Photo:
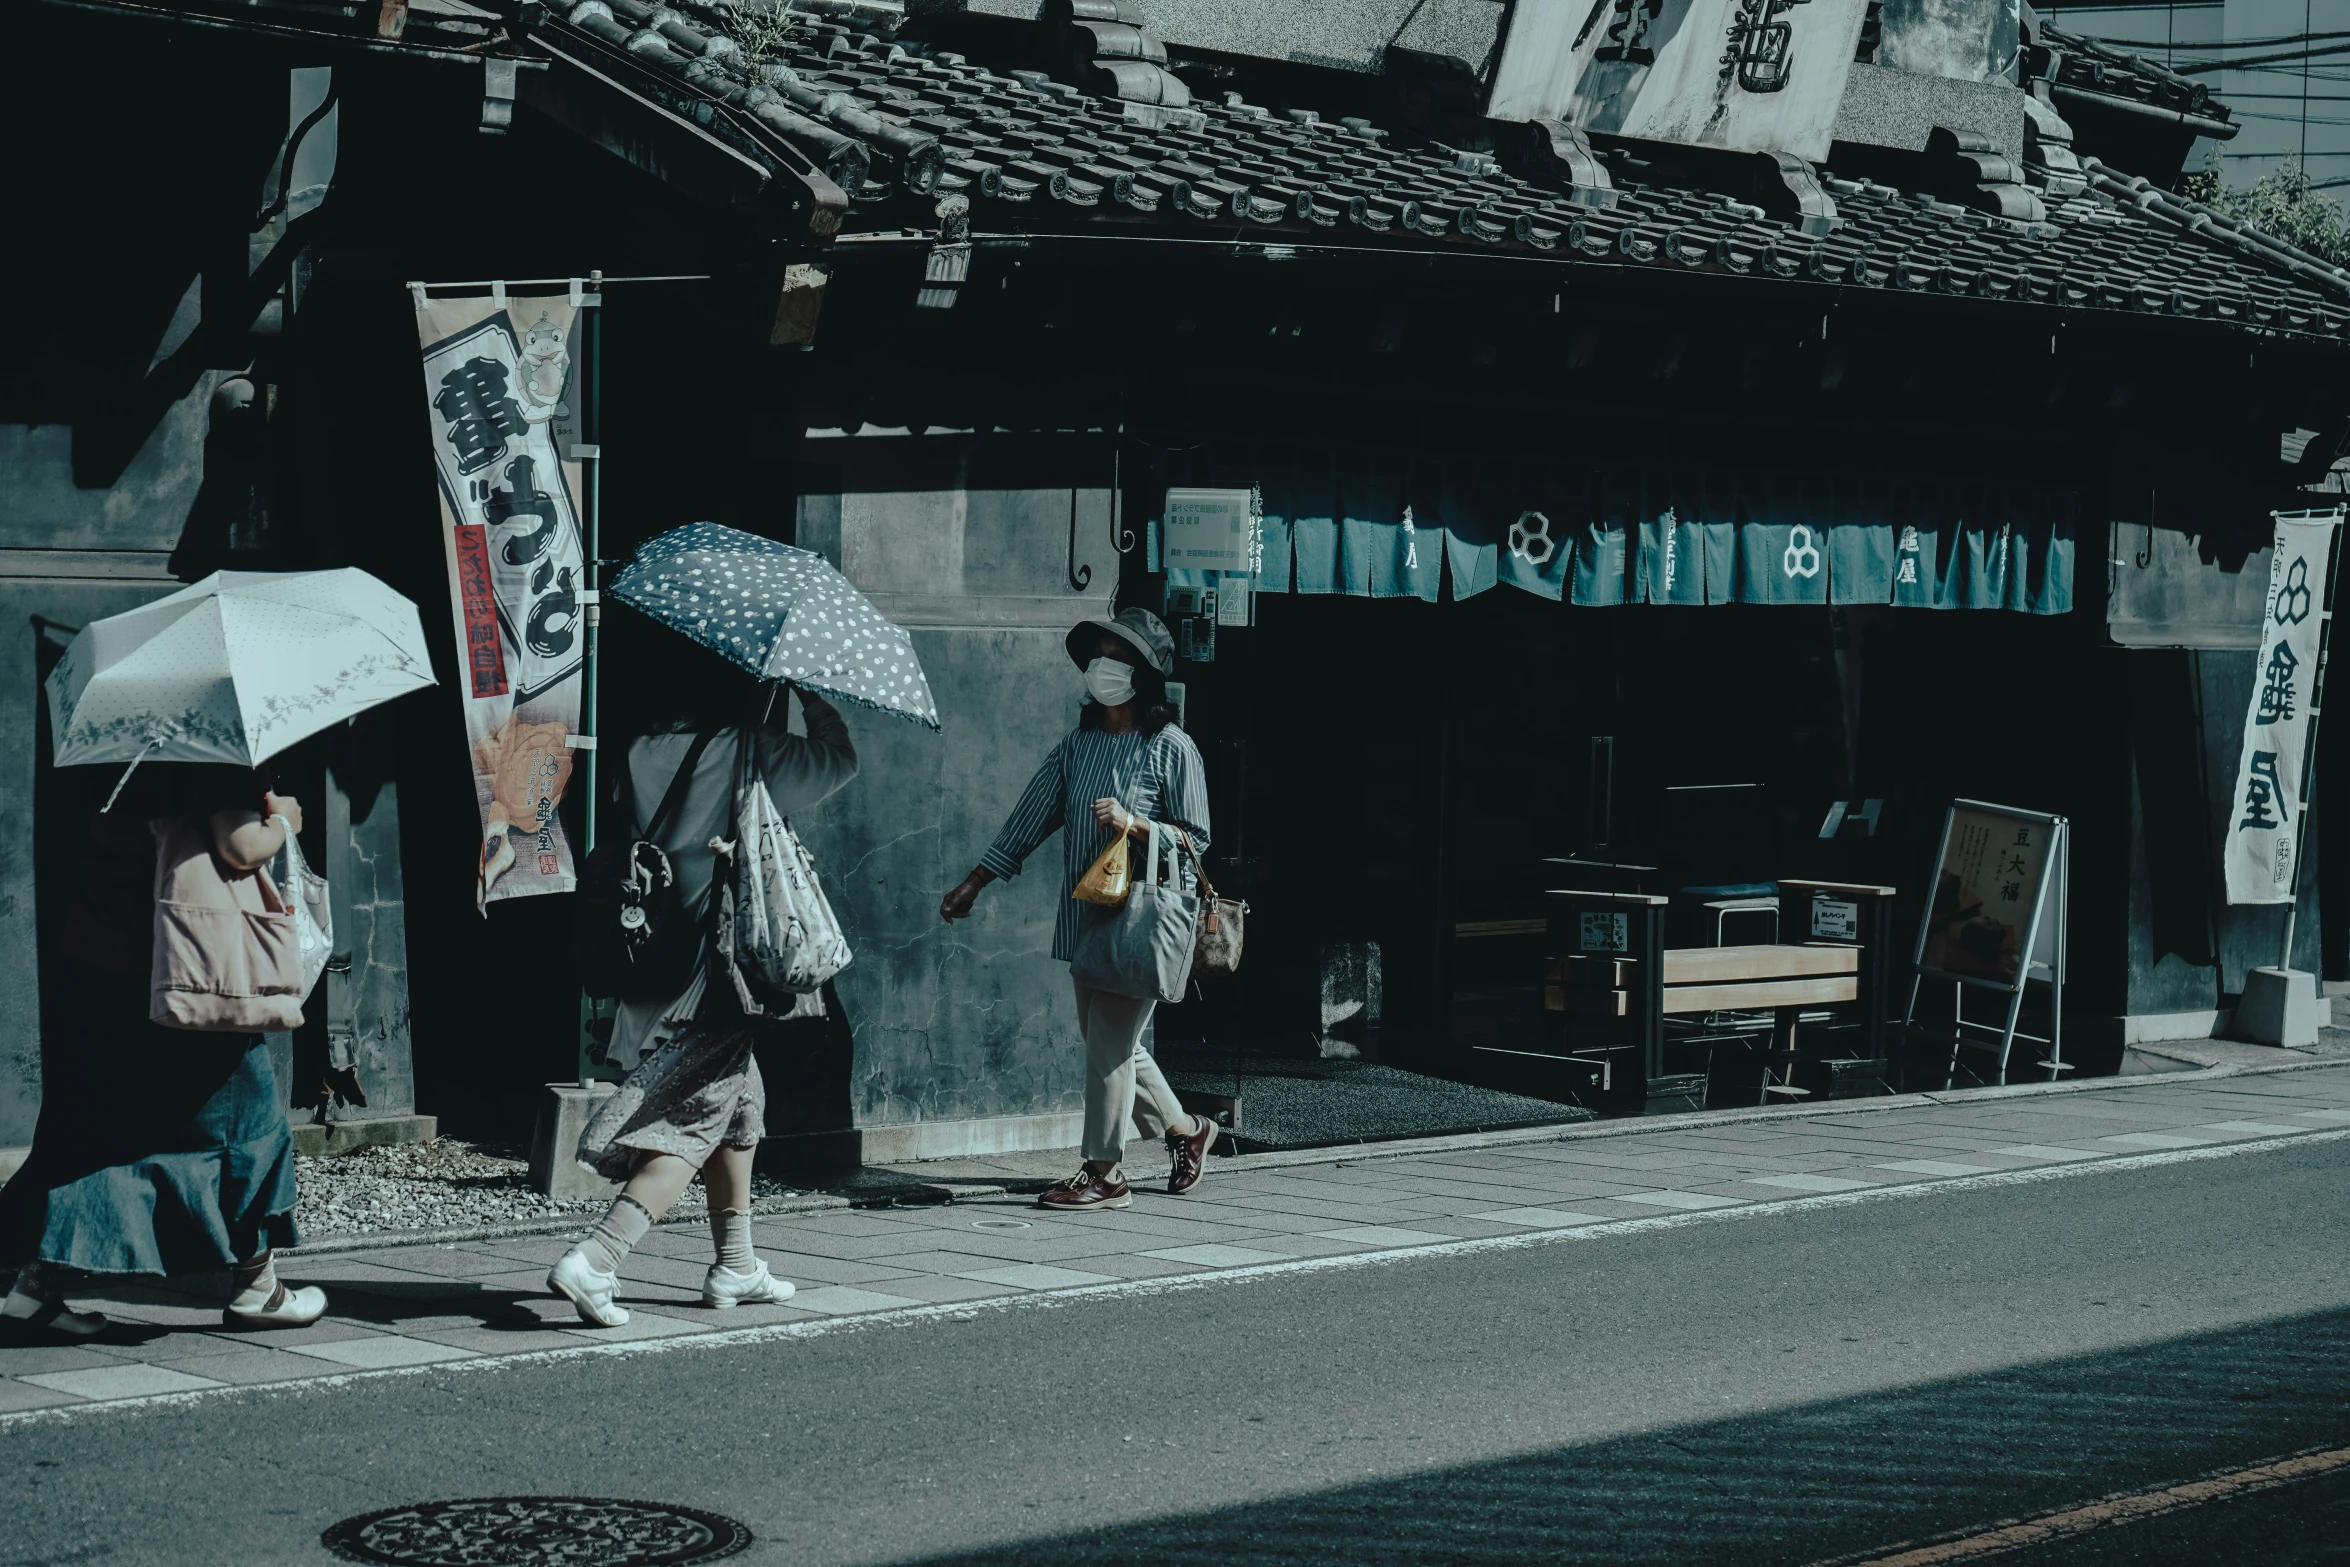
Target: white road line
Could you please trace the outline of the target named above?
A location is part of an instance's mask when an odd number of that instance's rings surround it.
[[[1441,1241],[1344,1255],[1273,1262],[1170,1277],[1122,1281],[953,1303],[924,1304],[810,1321],[602,1343],[302,1379],[121,1398],[0,1414],[0,1429],[88,1418],[127,1410],[187,1404],[231,1394],[290,1396],[394,1377],[477,1373],[594,1356],[623,1357],[816,1338],[847,1331],[974,1318],[982,1312],[1059,1308],[1081,1299],[1176,1293],[1292,1274],[1386,1265],[1429,1258],[1598,1241],[1604,1238],[1986,1188],[2016,1186],[2350,1140],[2350,1127],[2281,1137],[2103,1158],[2065,1149],[2067,1157],[2090,1160],[1941,1180],[1877,1185],[1861,1191],[1826,1193],[1564,1227],[1547,1227],[1519,1235]]]

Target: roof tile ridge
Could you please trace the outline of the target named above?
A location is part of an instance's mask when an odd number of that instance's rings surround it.
[[[2283,264],[2294,275],[2326,286],[2342,297],[2350,300],[2350,272],[2267,232],[2224,214],[2200,201],[2154,184],[2144,176],[2123,177],[2095,157],[2084,157],[2081,164],[2097,190],[2150,212],[2157,212],[2188,233],[2214,229],[2235,243],[2233,247]]]

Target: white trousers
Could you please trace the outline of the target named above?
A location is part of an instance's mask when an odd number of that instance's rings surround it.
[[[1140,1041],[1157,1004],[1155,1000],[1128,997],[1077,985],[1075,991],[1079,1023],[1086,1042],[1086,1097],[1083,1154],[1086,1159],[1116,1162],[1122,1158],[1129,1119],[1144,1136],[1157,1138],[1187,1116],[1180,1101]]]

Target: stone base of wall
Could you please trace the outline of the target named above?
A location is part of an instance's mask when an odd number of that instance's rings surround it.
[[[797,1134],[764,1139],[760,1154],[761,1167],[777,1169],[826,1169],[944,1159],[967,1158],[1077,1146],[1082,1139],[1083,1113],[1069,1112],[879,1126],[833,1132]]]
[[[2143,1044],[2227,1037],[2233,1018],[2233,1009],[2125,1015],[2118,1020],[2124,1046]]]
[[[325,1124],[299,1123],[291,1127],[296,1154],[308,1156],[344,1154],[362,1146],[433,1142],[437,1137],[437,1116],[408,1114],[338,1121]]]

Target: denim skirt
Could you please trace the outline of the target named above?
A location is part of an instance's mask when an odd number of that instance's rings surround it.
[[[260,1035],[197,1033],[163,1028],[147,1021],[148,988],[143,982],[69,964],[69,991],[44,1029],[42,1102],[31,1154],[0,1194],[0,1264],[39,1260],[100,1274],[174,1274],[216,1271],[269,1247],[295,1244],[296,1175],[285,1098]]]

